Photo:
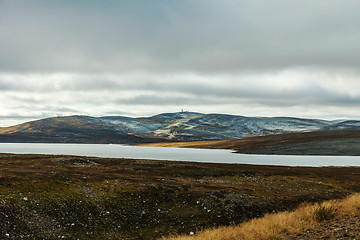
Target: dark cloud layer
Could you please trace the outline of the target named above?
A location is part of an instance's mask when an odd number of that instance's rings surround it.
[[[227,0],[191,0],[177,1],[159,0],[153,1],[81,0],[77,1],[63,0],[0,0],[0,117],[3,121],[0,125],[6,125],[7,119],[26,118],[30,119],[47,116],[79,114],[104,115],[108,114],[149,115],[167,111],[177,111],[183,108],[204,112],[222,112],[246,115],[283,115],[334,118],[359,118],[360,88],[360,50],[358,46],[360,41],[360,2],[355,0],[302,1],[288,0],[247,0],[243,1]]]
[[[171,1],[116,1],[112,0],[98,1],[38,1],[2,0],[0,4],[0,68],[4,71],[73,71],[77,72],[100,71],[183,71],[200,72],[258,70],[273,68],[285,68],[293,66],[346,66],[359,67],[360,51],[358,47],[360,36],[358,24],[360,20],[360,2],[354,0],[340,1],[333,0],[325,1],[283,1],[279,0],[265,1],[235,1],[231,0],[219,1],[214,0],[194,1],[187,0],[175,3]]]

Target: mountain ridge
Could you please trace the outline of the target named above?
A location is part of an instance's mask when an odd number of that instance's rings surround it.
[[[95,117],[83,115],[78,115],[46,118],[32,121],[8,127],[4,127],[0,128],[0,142],[56,142],[79,143],[122,143],[127,144],[161,142],[194,141],[213,140],[222,140],[255,136],[296,132],[320,131],[329,130],[354,129],[360,130],[360,121],[355,120],[333,121],[318,119],[314,119],[290,117],[250,117],[235,115],[214,113],[208,114],[193,112],[176,112],[174,113],[163,113],[148,117],[139,117],[111,116]]]

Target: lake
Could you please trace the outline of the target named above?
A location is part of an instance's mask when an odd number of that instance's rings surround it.
[[[266,165],[301,166],[310,166],[314,167],[325,166],[360,166],[360,156],[299,156],[277,155],[258,155],[236,154],[229,150],[207,149],[174,148],[152,147],[143,147],[112,144],[64,144],[42,143],[0,143],[0,153],[6,153],[29,154],[45,154],[68,155],[74,155],[117,158],[147,159],[160,160],[183,161],[219,163]]]

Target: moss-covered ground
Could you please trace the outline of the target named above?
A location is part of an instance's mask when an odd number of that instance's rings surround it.
[[[184,234],[215,226],[236,224],[248,219],[261,216],[266,213],[292,209],[304,201],[313,202],[343,197],[349,194],[360,190],[360,168],[308,168],[219,164],[144,160],[116,159],[97,158],[73,156],[0,154],[0,239],[155,239],[171,234]]]

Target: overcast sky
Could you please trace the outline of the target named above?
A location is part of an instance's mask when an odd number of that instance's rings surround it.
[[[185,0],[177,1],[165,0],[0,0],[0,127],[33,119],[62,115],[85,115],[100,116],[109,115],[148,116],[164,112],[176,112],[182,109],[207,113],[226,113],[249,116],[288,116],[331,119],[360,119],[360,0]]]

